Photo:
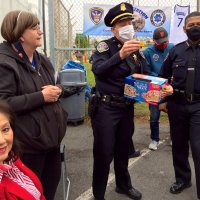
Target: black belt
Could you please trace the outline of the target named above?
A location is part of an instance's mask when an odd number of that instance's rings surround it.
[[[190,102],[200,101],[200,94],[194,93],[191,94],[186,96],[187,101]]]
[[[133,100],[129,99],[127,99],[121,96],[111,95],[107,95],[101,94],[99,98],[100,98],[100,101],[108,103],[115,103],[122,104],[126,104],[128,105],[133,103]]]
[[[198,93],[193,93],[189,95],[186,94],[185,90],[174,89],[174,94],[177,95],[177,94],[181,96],[179,97],[185,98],[186,101],[190,103],[200,101],[200,94]]]

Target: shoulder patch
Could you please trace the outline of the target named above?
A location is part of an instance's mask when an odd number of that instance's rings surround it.
[[[139,51],[139,55],[140,54],[142,58],[146,60],[146,59],[143,52],[141,51]]]
[[[109,48],[106,42],[100,42],[97,46],[97,51],[101,53],[109,50]]]
[[[181,42],[173,46],[179,46],[185,44],[188,46],[189,46],[187,39],[186,41]]]

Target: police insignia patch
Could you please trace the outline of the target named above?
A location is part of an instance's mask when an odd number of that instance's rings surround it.
[[[107,44],[105,43],[107,42],[100,42],[97,47],[97,51],[101,53],[109,50],[109,48]]]
[[[103,17],[104,11],[102,8],[98,7],[94,7],[90,9],[89,12],[91,21],[96,25],[97,25],[101,22]]]
[[[153,58],[156,62],[157,60],[158,62],[159,56],[158,54],[154,54],[153,57]]]
[[[153,25],[157,27],[162,26],[166,20],[166,16],[164,12],[165,11],[163,11],[159,9],[158,9],[154,11],[153,11],[150,17],[150,20]]]

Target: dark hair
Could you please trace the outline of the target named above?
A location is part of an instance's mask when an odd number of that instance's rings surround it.
[[[200,12],[196,11],[195,11],[191,13],[186,16],[185,21],[185,26],[186,24],[188,19],[192,17],[199,16],[200,16]]]
[[[13,136],[15,131],[15,114],[14,112],[8,104],[4,101],[0,100],[0,113],[4,114],[7,117],[11,127],[13,131]],[[5,160],[8,161],[12,159],[16,160],[21,154],[21,151],[19,143],[16,137],[14,135],[13,139],[13,144],[11,150],[8,155],[8,158]]]
[[[39,25],[39,20],[36,15],[33,14],[29,12],[17,10],[16,10],[8,13],[7,14],[4,18],[1,27],[1,34],[4,39],[10,43],[12,43],[17,42],[22,35],[26,29],[35,27],[38,23]]]

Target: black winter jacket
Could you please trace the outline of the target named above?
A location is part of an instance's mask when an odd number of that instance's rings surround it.
[[[55,148],[58,148],[62,139],[65,135],[67,122],[67,113],[63,109],[59,101],[52,103],[45,103],[41,90],[42,86],[47,85],[55,85],[54,68],[48,59],[44,56],[36,51],[34,54],[34,58],[36,62],[36,67],[34,70],[30,63],[21,58],[13,49],[11,45],[6,42],[0,44],[0,100],[6,100],[14,110],[17,116],[16,119],[16,125],[15,136],[19,139],[23,146],[23,153],[38,153],[47,152]]]

